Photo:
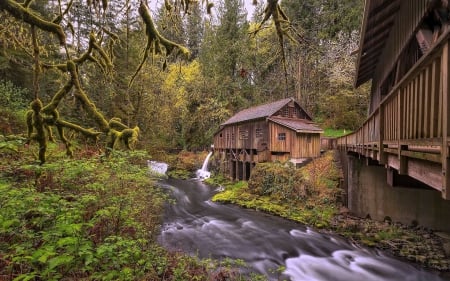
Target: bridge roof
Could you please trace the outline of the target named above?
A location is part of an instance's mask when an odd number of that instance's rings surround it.
[[[358,53],[357,70],[355,81],[355,86],[357,87],[368,81],[373,77],[385,45],[395,21],[396,15],[400,8],[401,0],[366,0],[365,7],[364,16]]]

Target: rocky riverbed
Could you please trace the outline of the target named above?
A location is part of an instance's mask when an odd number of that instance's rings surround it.
[[[359,244],[382,249],[391,252],[393,255],[401,257],[409,261],[420,264],[424,267],[444,273],[447,272],[450,278],[450,235],[442,232],[438,232],[418,226],[408,226],[398,223],[394,223],[387,219],[383,222],[376,221],[366,218],[360,218],[353,216],[349,213],[344,211],[337,215],[332,220],[331,227],[328,231],[333,231]]]

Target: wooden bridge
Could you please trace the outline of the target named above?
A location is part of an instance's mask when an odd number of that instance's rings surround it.
[[[450,100],[449,96],[450,80],[450,39],[449,32],[447,29],[431,51],[422,56],[399,82],[387,94],[361,127],[356,131],[338,139],[338,148],[376,161],[392,172],[411,177],[441,192],[442,198],[450,200],[450,160],[449,149],[450,133],[449,110]]]

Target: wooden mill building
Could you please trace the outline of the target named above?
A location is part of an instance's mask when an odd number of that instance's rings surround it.
[[[320,155],[320,136],[323,130],[313,123],[309,114],[292,98],[287,98],[270,103],[242,110],[221,124],[219,131],[214,135],[214,145],[215,157],[220,163],[220,168],[223,173],[228,174],[231,178],[241,180],[248,180],[252,169],[258,162],[279,161],[290,161],[297,164]]]

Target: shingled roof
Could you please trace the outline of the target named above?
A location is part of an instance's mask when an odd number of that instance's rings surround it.
[[[293,130],[297,132],[306,133],[323,133],[323,130],[319,127],[313,122],[308,120],[302,119],[293,119],[282,117],[269,117],[268,120]]]
[[[296,100],[292,98],[284,98],[286,99],[279,100],[274,102],[261,105],[242,110],[233,116],[223,123],[222,122],[221,126],[237,123],[243,122],[256,119],[268,118],[277,112],[282,108],[289,103]]]

